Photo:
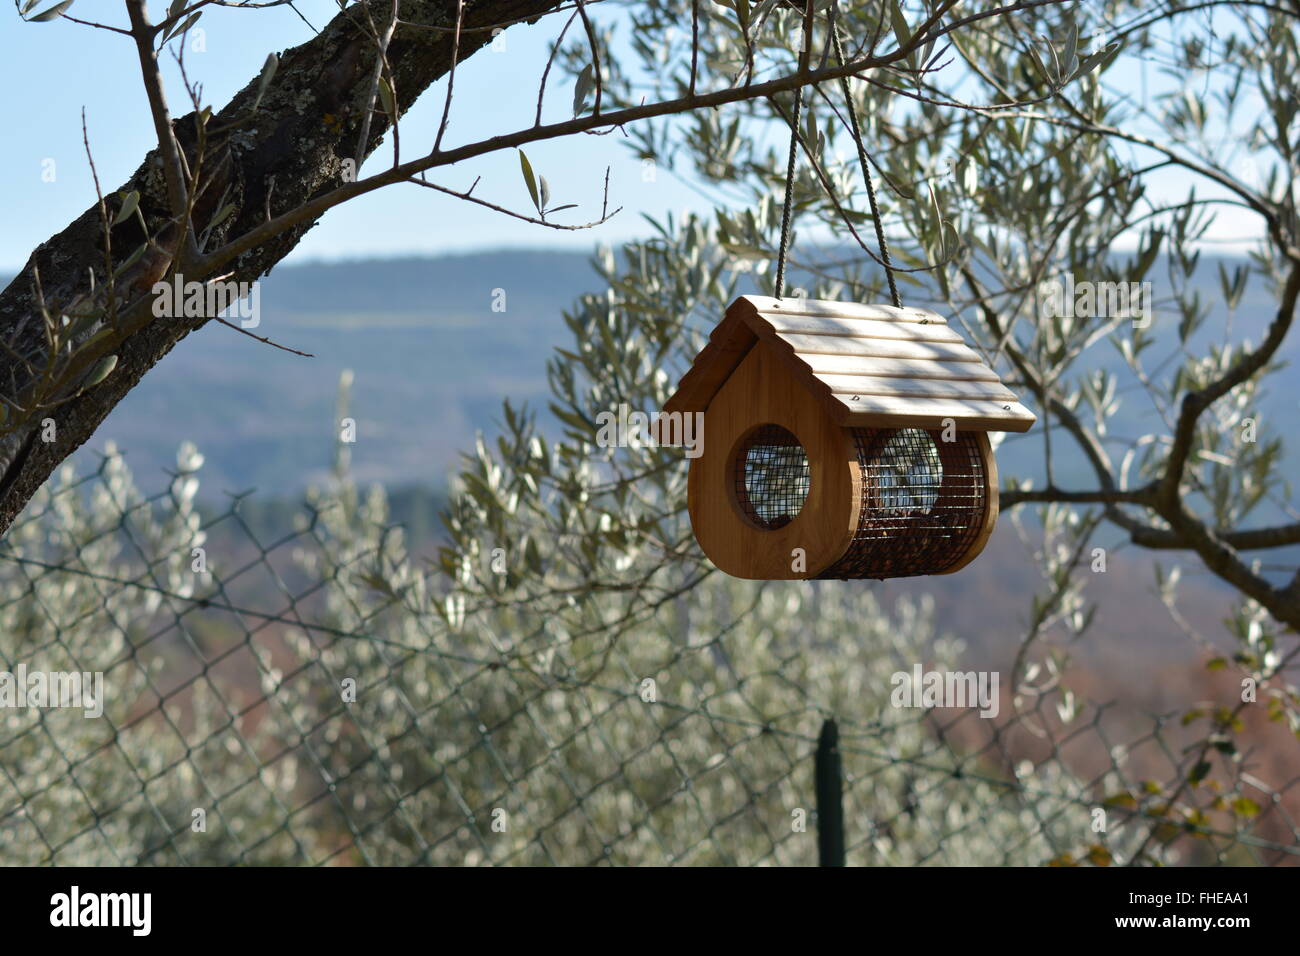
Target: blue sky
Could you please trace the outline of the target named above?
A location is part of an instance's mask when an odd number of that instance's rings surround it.
[[[123,36],[62,21],[25,25],[7,5],[0,13],[0,81],[10,93],[0,103],[0,125],[17,133],[0,152],[0,175],[5,183],[4,229],[0,231],[0,271],[17,270],[33,249],[89,207],[94,195],[82,141],[81,111],[84,107],[101,185],[111,191],[125,180],[154,141],[133,47]],[[698,193],[662,171],[653,183],[643,181],[641,165],[615,134],[543,142],[527,149],[535,169],[549,180],[554,204],[577,202],[581,207],[560,214],[559,221],[575,222],[598,217],[606,165],[611,167],[611,208],[624,207],[615,220],[591,231],[563,232],[541,228],[412,185],[386,188],[330,212],[293,252],[290,261],[461,251],[506,246],[589,248],[597,242],[615,244],[648,232],[642,216],[710,208]],[[482,50],[460,67],[446,146],[472,141],[532,124],[537,82],[562,18],[551,18],[537,25],[521,24],[505,32],[505,51]],[[311,31],[291,9],[242,10],[208,7],[199,23],[205,50],[195,49],[196,33],[185,56],[190,77],[203,85],[204,101],[219,108],[260,69],[267,54],[304,42]],[[524,212],[529,206],[514,150],[509,150],[441,171],[436,181],[462,190],[482,175],[475,194]],[[444,87],[432,87],[403,121],[409,156],[431,143],[441,112]],[[1259,223],[1241,212],[1220,208],[1220,219],[1209,236],[1222,251],[1222,241],[1257,236]],[[548,91],[546,118],[554,120],[569,116],[573,84],[556,70]],[[121,5],[101,0],[79,0],[70,13],[121,23]],[[1183,198],[1191,179],[1177,172],[1151,182],[1154,197]],[[333,0],[299,0],[298,7],[312,24],[322,25],[338,10]],[[168,56],[164,59],[173,114],[189,111],[178,72]],[[1108,81],[1136,87],[1137,70],[1122,63]],[[382,149],[366,167],[369,172],[388,160],[389,153]],[[54,161],[55,182],[44,182],[41,175],[48,160]],[[158,20],[167,5],[155,1],[151,6]]]
[[[133,47],[126,37],[65,22],[23,24],[8,3],[0,12],[0,82],[9,93],[0,102],[0,125],[17,133],[0,152],[0,176],[7,185],[0,243],[0,270],[17,270],[35,246],[66,226],[93,202],[94,192],[82,141],[81,112],[83,105],[101,186],[112,191],[132,173],[154,138]],[[610,207],[624,206],[623,212],[599,229],[577,232],[549,230],[413,186],[389,187],[330,212],[293,253],[292,260],[457,251],[503,246],[562,246],[587,249],[597,242],[614,243],[647,233],[641,213],[655,215],[705,207],[700,196],[661,171],[653,183],[643,182],[640,163],[614,134],[538,144],[526,150],[537,172],[549,180],[554,205],[577,201],[581,208],[558,214],[557,221],[576,222],[599,217],[605,167],[611,166]],[[536,25],[521,24],[506,31],[504,52],[482,50],[460,67],[446,146],[469,142],[532,123],[538,80],[561,20],[553,18]],[[219,108],[259,71],[267,55],[308,40],[311,30],[289,9],[239,10],[208,7],[198,25],[204,27],[206,51],[186,50],[186,67],[191,79],[203,83],[204,101]],[[482,175],[476,194],[524,212],[530,207],[514,150],[444,170],[436,181],[462,190]],[[412,157],[417,145],[430,146],[440,117],[445,86],[432,87],[401,123]],[[546,102],[550,120],[571,116],[573,83],[553,69]],[[69,13],[120,25],[121,4],[82,0]],[[177,116],[189,111],[177,70],[168,56],[165,63],[171,110]],[[318,28],[338,10],[333,0],[299,0],[298,8]],[[42,182],[44,160],[55,160],[55,182]],[[382,149],[362,171],[372,171],[392,156]],[[160,20],[166,5],[154,2],[150,10]]]

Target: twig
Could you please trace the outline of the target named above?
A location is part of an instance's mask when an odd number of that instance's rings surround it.
[[[363,112],[362,123],[355,152],[355,161],[359,170],[365,156],[372,123],[372,116],[379,94],[379,86],[385,72],[386,54],[388,46],[398,21],[398,0],[392,0],[392,15],[383,35],[379,34],[370,18],[369,7],[365,7],[372,34],[377,43],[377,56],[371,80],[369,93],[366,98],[367,106]],[[390,82],[394,103],[394,110],[396,114],[396,91]],[[396,129],[398,117],[394,114],[393,122]]]
[[[183,232],[182,241],[186,257],[193,258],[198,256],[197,244],[191,230],[186,212],[190,205],[180,147],[175,135],[166,102],[163,83],[152,41],[154,30],[149,22],[144,0],[127,0],[127,7],[141,70],[158,141],[171,215],[179,219]]]
[[[275,342],[267,337],[259,336],[219,316],[215,316],[215,321],[255,340],[281,350],[304,357],[316,357],[311,353],[307,353]]]
[[[97,198],[103,229],[105,268],[105,280],[107,288],[107,300],[109,313],[115,325],[116,308],[115,281],[112,254],[111,225],[91,149],[89,144],[85,110],[83,105],[82,112],[83,141]]]
[[[622,207],[617,208],[611,213],[603,214],[608,202],[603,206],[602,217],[596,221],[575,225],[557,224],[540,218],[528,216],[491,202],[471,195],[474,187],[479,182],[477,178],[469,190],[461,192],[433,183],[421,178],[411,177],[408,182],[477,204],[515,219],[558,230],[575,231],[589,229],[607,222],[620,212]]]
[[[454,85],[459,54],[459,49],[464,9],[464,0],[457,0],[456,21],[456,31],[453,37],[452,54],[448,77],[448,83],[442,116],[433,148],[434,153],[440,150],[444,135],[448,125],[449,113],[453,97]]]
[[[597,116],[600,112],[602,97],[602,72],[599,45],[594,28],[584,6],[584,0],[575,0],[578,12],[582,19],[587,36],[592,56],[593,76],[595,84],[595,95],[592,113]]]
[[[566,22],[550,52],[540,80],[535,119],[534,128],[540,128],[544,95],[548,77],[554,61],[555,56],[558,51],[569,28],[577,16],[577,9]]]
[[[408,181],[421,172],[485,154],[597,128],[616,127],[637,121],[766,97],[801,86],[831,80],[867,69],[887,66],[904,57],[926,36],[924,30],[933,28],[933,21],[952,5],[945,2],[905,47],[880,57],[870,56],[823,70],[791,74],[745,88],[731,88],[626,108],[597,116],[589,114],[558,123],[533,126],[403,163],[363,180],[343,184],[244,234],[203,260],[205,271],[217,269],[270,238],[300,223],[319,218],[323,213],[345,201],[389,185]],[[1061,0],[1027,0],[1008,7],[1001,7],[973,16],[976,20],[1003,15],[1007,12],[1057,4]],[[937,29],[936,36],[952,31],[952,24]]]

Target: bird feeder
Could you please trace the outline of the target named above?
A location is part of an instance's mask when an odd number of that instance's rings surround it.
[[[972,561],[984,548],[998,515],[997,468],[987,432],[1028,430],[1036,419],[940,315],[924,309],[744,295],[732,304],[665,406],[664,413],[703,413],[702,448],[689,467],[688,504],[693,532],[705,554],[725,573],[745,579],[879,578],[952,573]]]

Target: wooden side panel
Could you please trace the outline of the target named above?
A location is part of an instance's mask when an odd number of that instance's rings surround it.
[[[718,568],[735,577],[764,580],[813,578],[845,553],[856,526],[861,483],[849,434],[833,420],[781,357],[762,342],[752,349],[715,397],[704,417],[703,454],[691,463],[688,484],[688,504],[693,530],[704,552]],[[771,531],[756,527],[744,515],[734,493],[734,462],[743,440],[756,426],[776,424],[795,434],[811,464],[808,496],[798,515],[785,526]],[[807,568],[801,572],[792,567],[796,548],[803,549]]]

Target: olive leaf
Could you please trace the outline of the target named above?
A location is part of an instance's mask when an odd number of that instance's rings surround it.
[[[28,19],[28,22],[47,22],[61,17],[64,13],[72,4],[75,0],[61,0],[63,1]],[[24,10],[29,9],[33,4],[29,3]]]
[[[166,43],[176,36],[184,34],[187,31],[197,22],[202,15],[202,10],[192,14],[182,23],[172,28],[162,39],[162,43]]]
[[[580,73],[575,84],[573,107],[573,116],[578,116],[582,111],[587,95],[594,84],[594,71],[593,64],[587,64]]]
[[[251,110],[257,110],[263,98],[278,67],[278,56],[271,52],[264,63],[259,79],[258,90]]]
[[[540,214],[542,207],[539,197],[537,184],[533,169],[525,153],[519,149],[520,164],[523,177],[531,199]]]
[[[393,89],[387,77],[381,77],[379,84],[379,92],[381,101],[386,112],[396,120],[397,114],[396,102]]]
[[[84,384],[84,388],[89,388],[97,385],[106,379],[116,366],[118,362],[118,356],[115,354],[104,357],[100,360],[88,377]]]
[[[137,210],[139,201],[139,195],[138,191],[132,190],[123,196],[122,203],[120,208],[111,225],[115,227],[123,222],[127,219]]]

